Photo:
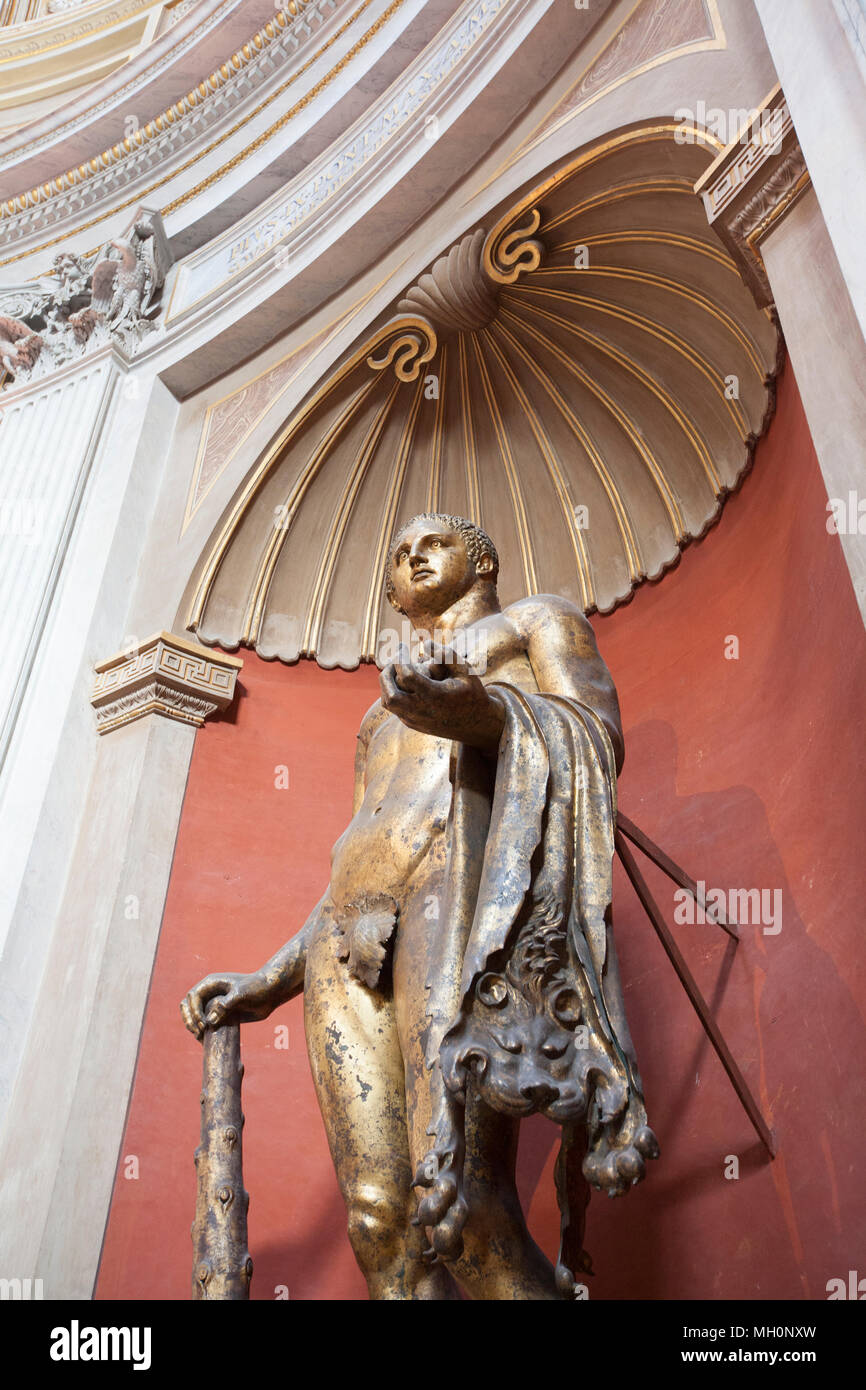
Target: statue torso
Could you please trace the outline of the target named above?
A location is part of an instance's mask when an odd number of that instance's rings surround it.
[[[358,811],[332,850],[331,897],[339,911],[367,896],[388,895],[401,905],[407,894],[423,886],[425,866],[433,849],[445,832],[451,801],[449,770],[452,742],[409,729],[397,716],[381,711],[376,719],[367,750],[364,796]],[[538,689],[526,652],[525,643],[508,619],[507,610],[476,623],[471,632],[484,635],[487,667],[480,678],[487,684],[500,681],[531,692]]]

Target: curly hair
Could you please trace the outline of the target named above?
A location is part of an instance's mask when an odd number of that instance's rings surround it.
[[[408,529],[419,522],[435,522],[459,533],[464,541],[468,555],[475,566],[486,555],[492,562],[492,569],[488,577],[495,586],[499,570],[498,553],[491,539],[483,529],[467,519],[449,514],[437,513],[421,513],[404,523],[395,534],[387,558],[385,576],[385,590],[388,601],[397,612],[403,612],[398,605],[391,575],[392,561],[401,539]]]

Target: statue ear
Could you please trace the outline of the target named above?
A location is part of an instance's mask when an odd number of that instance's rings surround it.
[[[476,573],[481,575],[488,574],[492,571],[493,563],[491,556],[484,553],[476,563],[475,567]]]

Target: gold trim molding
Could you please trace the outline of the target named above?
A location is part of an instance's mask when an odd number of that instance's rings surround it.
[[[456,332],[477,331],[489,326],[499,311],[499,288],[514,284],[522,274],[539,268],[544,250],[543,244],[532,236],[541,222],[540,211],[533,209],[525,226],[513,227],[514,217],[507,217],[488,237],[482,228],[466,235],[404,294],[396,307],[403,312],[380,328],[368,344],[367,365],[377,372],[392,366],[399,382],[417,381],[422,368],[432,361],[442,341]],[[386,354],[379,359],[372,354],[384,345]]]
[[[4,24],[0,47],[0,65],[37,60],[47,53],[52,53],[143,18],[160,4],[160,0],[110,0],[107,4],[84,4],[70,10],[39,15],[28,15],[12,24]]]
[[[241,659],[215,652],[185,638],[164,631],[96,665],[91,702],[96,710],[98,734],[104,734],[152,713],[199,727],[208,716],[228,708],[234,698],[237,675],[243,664]]]
[[[760,307],[770,306],[774,299],[759,247],[764,238],[812,184],[781,85],[775,85],[745,126],[698,180],[694,189],[702,198],[709,223],[726,246]]]

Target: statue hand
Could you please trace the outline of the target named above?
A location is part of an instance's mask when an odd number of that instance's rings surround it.
[[[273,985],[260,971],[249,974],[213,974],[206,977],[191,989],[180,1005],[181,1014],[188,1030],[201,1041],[206,1027],[217,1027],[224,1023],[234,1023],[258,1021],[267,1017],[281,1000],[274,997]]]
[[[486,688],[477,675],[471,674],[466,664],[451,651],[425,643],[424,650],[428,659],[413,663],[406,648],[401,646],[397,661],[387,666],[380,675],[383,707],[416,731],[464,743],[490,751],[497,747],[504,723],[504,712],[500,703]]]

